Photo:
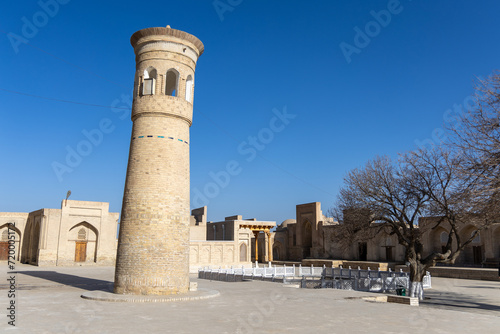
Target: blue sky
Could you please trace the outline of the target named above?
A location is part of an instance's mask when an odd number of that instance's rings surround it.
[[[69,189],[73,200],[109,201],[111,211],[120,212],[132,124],[127,109],[132,89],[135,67],[134,52],[128,40],[134,32],[143,28],[169,25],[197,36],[205,44],[205,53],[199,58],[195,81],[194,120],[191,129],[191,180],[192,208],[197,204],[208,205],[209,220],[216,221],[235,214],[280,222],[295,215],[295,204],[320,201],[324,212],[332,205],[346,172],[365,163],[376,155],[395,155],[436,139],[448,110],[467,103],[475,77],[486,76],[499,67],[500,2],[496,1],[292,1],[228,0],[212,1],[136,1],[27,0],[9,3],[0,14],[1,46],[0,63],[2,78],[0,83],[1,115],[0,211],[26,212],[46,207],[57,208]],[[89,145],[85,134],[97,129],[102,133]],[[228,163],[238,165],[237,172],[224,179]],[[71,150],[83,152],[81,159],[65,160]],[[56,99],[49,100],[13,93],[6,90]],[[56,174],[53,166],[67,166]],[[72,104],[54,100],[76,101],[84,104]],[[219,185],[214,180],[214,175],[220,175]],[[257,141],[255,148],[250,137]]]

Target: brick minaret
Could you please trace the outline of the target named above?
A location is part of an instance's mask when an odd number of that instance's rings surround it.
[[[192,123],[195,63],[204,50],[202,42],[194,35],[167,27],[141,29],[132,35],[131,41],[136,57],[136,66],[132,115],[133,125],[123,201],[117,254],[114,292],[122,294],[133,294],[164,295],[188,292],[189,286],[189,233],[190,203],[189,128]]]

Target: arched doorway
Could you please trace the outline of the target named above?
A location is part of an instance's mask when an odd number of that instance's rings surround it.
[[[8,231],[9,230],[5,229],[1,232],[0,247],[0,261],[3,261],[8,260]]]
[[[283,249],[282,245],[279,241],[275,241],[273,247],[273,260],[277,261],[282,260],[283,254],[282,248]]]
[[[358,259],[361,261],[367,261],[367,255],[368,251],[367,246],[367,242],[359,242],[358,245]]]
[[[444,253],[446,250],[446,245],[448,241],[449,234],[447,230],[446,231],[443,227],[439,227],[431,231],[429,240],[430,242],[429,248],[429,252]]]
[[[85,262],[86,260],[87,244],[88,243],[87,238],[87,233],[86,231],[83,227],[79,229],[78,234],[78,241],[74,241],[76,242],[75,253],[75,262]]]
[[[38,253],[40,234],[40,220],[33,218],[29,218],[24,232],[23,242],[21,254],[21,262],[31,264],[37,264],[38,257]]]
[[[69,231],[69,238],[68,242],[74,243],[74,247],[75,251],[74,256],[74,262],[96,262],[97,260],[98,232],[96,228],[87,222],[82,222],[73,226]]]
[[[7,224],[0,226],[0,261],[9,260],[9,255],[11,256],[13,255],[15,260],[18,261],[20,260],[20,242],[21,234],[19,230],[15,226]],[[9,239],[11,246],[9,248]],[[14,255],[12,254],[12,250],[14,251]],[[10,249],[10,254],[8,253]]]
[[[465,247],[460,257],[463,264],[467,265],[471,265],[478,266],[482,264],[484,260],[484,247],[482,238],[481,233],[477,233],[472,241],[469,245]],[[476,230],[475,226],[467,226],[460,232],[462,243],[468,240],[472,237]]]
[[[240,262],[248,262],[247,255],[247,247],[246,243],[241,243],[239,248],[240,256]]]

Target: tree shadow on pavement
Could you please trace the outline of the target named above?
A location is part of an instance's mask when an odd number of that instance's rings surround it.
[[[495,302],[495,296],[490,299],[483,296],[471,295],[463,294],[463,293],[436,291],[426,291],[424,300],[420,302],[420,306],[424,306],[442,308],[451,310],[484,313],[492,314],[492,312],[496,315],[500,316],[500,300]]]

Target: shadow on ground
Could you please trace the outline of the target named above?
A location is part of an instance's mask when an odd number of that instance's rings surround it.
[[[90,291],[96,290],[105,291],[109,292],[113,290],[113,282],[109,281],[73,275],[61,273],[54,271],[18,271],[17,274],[25,275],[34,277],[53,282],[63,285],[75,287]],[[24,288],[35,288],[43,282],[38,281],[28,284],[24,285]],[[17,288],[23,289],[23,284],[22,284]],[[22,282],[22,278],[17,281]],[[3,288],[3,284],[1,287],[0,288]]]
[[[478,289],[500,289],[500,286],[461,286],[461,288]]]
[[[498,304],[491,304],[491,299],[482,298],[475,295],[469,295],[461,293],[437,291],[431,291],[426,291],[425,300],[421,301],[419,305],[424,306],[442,308],[452,310],[469,312],[474,311],[481,313],[492,313],[490,311],[499,312],[497,315],[500,316],[500,305]]]

